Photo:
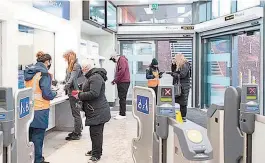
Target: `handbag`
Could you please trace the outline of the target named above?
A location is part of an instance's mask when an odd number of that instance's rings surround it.
[[[181,87],[180,80],[180,76],[178,73],[177,77],[177,81],[174,85],[174,92],[175,96],[181,96],[182,88]]]

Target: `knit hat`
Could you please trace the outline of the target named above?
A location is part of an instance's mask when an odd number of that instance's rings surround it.
[[[153,58],[155,59],[152,59],[151,65],[158,65],[158,63],[157,59]]]

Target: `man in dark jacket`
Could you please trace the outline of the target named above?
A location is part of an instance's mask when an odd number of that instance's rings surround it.
[[[82,69],[85,75],[86,80],[83,84],[82,92],[79,92],[75,97],[83,102],[83,110],[85,113],[86,118],[85,125],[90,127],[90,135],[92,143],[92,150],[87,152],[85,156],[92,156],[90,160],[93,163],[99,161],[101,157],[102,153],[103,138],[103,134],[104,124],[108,122],[111,118],[110,107],[106,98],[105,93],[105,82],[107,79],[107,73],[105,69],[101,68],[93,68],[92,60],[86,59],[82,64]]]
[[[118,120],[123,119],[127,118],[126,117],[126,103],[127,95],[130,84],[130,75],[128,61],[126,57],[124,56],[115,55],[110,58],[114,63],[117,63],[116,69],[115,78],[112,82],[113,86],[115,84],[117,84],[118,94],[119,99],[120,109],[119,115],[118,115],[114,118]]]

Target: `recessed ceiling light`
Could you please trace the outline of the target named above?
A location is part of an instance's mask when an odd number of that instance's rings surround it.
[[[178,7],[178,9],[177,9],[179,14],[184,13],[185,13],[185,7]]]
[[[153,14],[153,10],[152,12],[151,8],[144,8],[144,9],[147,15],[148,14]]]

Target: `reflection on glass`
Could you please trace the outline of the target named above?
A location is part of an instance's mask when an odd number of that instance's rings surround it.
[[[206,86],[206,90],[204,90],[208,93],[207,100],[207,105],[209,106],[214,103],[216,104],[221,103],[223,103],[225,90],[229,85],[230,87],[230,71],[229,69],[231,65],[231,54],[230,43],[231,45],[230,37],[219,37],[221,38],[217,38],[209,39],[209,41],[207,47],[207,52],[206,56],[207,62],[207,75],[206,79],[207,81]]]
[[[262,0],[250,0],[248,1],[244,0],[237,0],[237,7],[238,11],[242,10],[256,6],[260,5],[260,1]]]
[[[138,62],[137,63],[137,73],[141,74],[145,74],[146,73],[146,69],[149,67],[150,63],[151,62],[146,62],[140,61]]]
[[[117,8],[109,2],[107,2],[107,27],[115,31],[117,30]]]
[[[162,23],[175,24],[192,24],[192,6],[190,5],[177,5],[173,4],[175,5],[159,5],[157,10],[152,10],[148,5],[144,6],[133,6],[121,7],[122,13],[122,22],[119,22],[124,24],[129,23],[159,23],[164,24]]]
[[[104,26],[105,24],[105,1],[98,1],[92,0],[94,1],[90,1],[90,14],[89,12],[90,18],[91,20],[98,23],[99,24]]]

